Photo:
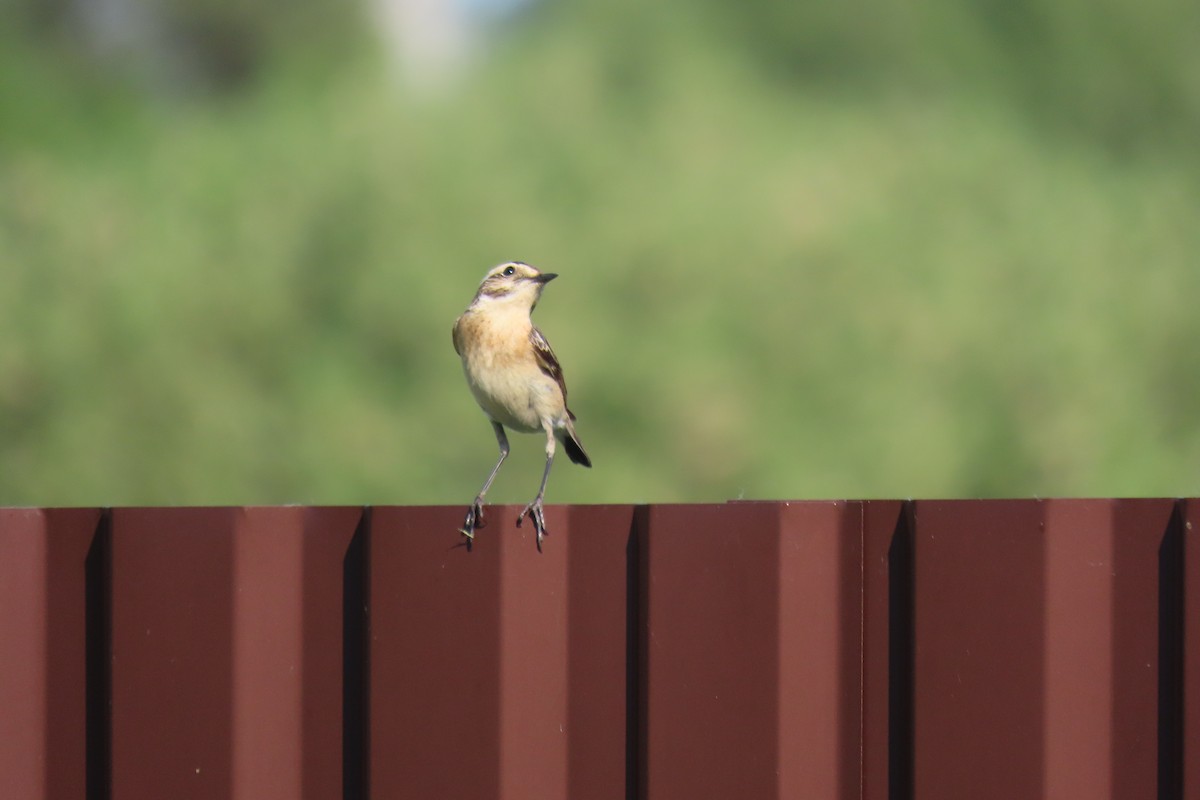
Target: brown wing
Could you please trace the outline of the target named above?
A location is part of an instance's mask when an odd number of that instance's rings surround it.
[[[565,407],[567,399],[567,389],[561,367],[549,343],[536,326],[531,328],[530,339],[538,366],[546,374],[554,379],[558,384],[562,393]],[[575,416],[567,407],[567,413],[571,420],[575,420]]]

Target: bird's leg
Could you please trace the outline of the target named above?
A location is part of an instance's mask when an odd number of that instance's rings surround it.
[[[555,440],[551,426],[546,426],[547,435],[546,458],[546,463],[538,493],[534,499],[520,514],[517,519],[517,525],[520,526],[527,513],[533,521],[537,537],[537,547],[540,552],[542,542],[546,534],[543,509],[543,499],[555,452]]]
[[[509,452],[509,445],[502,425],[493,421],[492,425],[499,445],[500,455],[495,465],[468,509],[463,527],[458,530],[469,539],[473,539],[475,529],[484,527],[483,504],[484,498]]]

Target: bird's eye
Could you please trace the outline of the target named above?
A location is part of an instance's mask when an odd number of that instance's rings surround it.
[[[509,266],[503,271],[503,275],[507,276],[511,276],[515,274],[515,269],[513,266]]]

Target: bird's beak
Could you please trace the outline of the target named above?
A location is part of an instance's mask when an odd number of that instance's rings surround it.
[[[549,282],[559,276],[557,273],[542,273],[537,276],[532,278],[537,282],[544,284]]]

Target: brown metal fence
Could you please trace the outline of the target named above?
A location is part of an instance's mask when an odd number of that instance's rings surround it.
[[[512,527],[518,508],[494,508],[472,551],[460,546],[458,507],[0,509],[0,797],[136,800],[354,798],[866,798],[870,800],[1072,798],[1200,799],[1200,500],[1141,500],[886,501],[551,507],[546,512],[551,535],[539,555],[530,529]]]

